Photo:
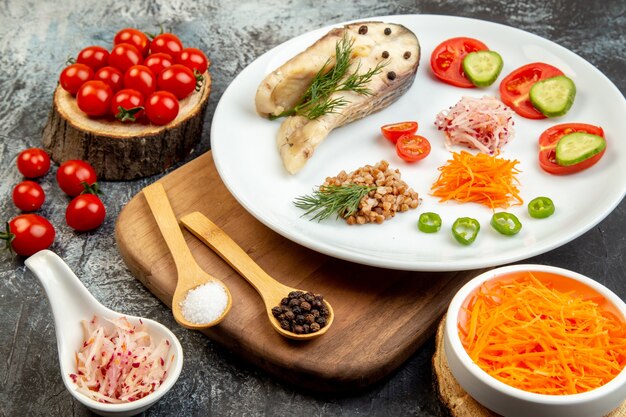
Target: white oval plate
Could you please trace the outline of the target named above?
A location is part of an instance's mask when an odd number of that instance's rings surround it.
[[[467,18],[427,15],[404,15],[362,19],[399,23],[414,31],[421,44],[420,66],[413,86],[396,102],[386,109],[333,131],[317,149],[314,156],[298,174],[290,175],[284,169],[274,140],[282,120],[270,121],[256,114],[254,104],[256,89],[266,75],[339,24],[313,31],[290,40],[264,54],[242,71],[223,94],[214,115],[211,134],[211,147],[218,171],[226,186],[242,206],[264,224],[292,241],[328,255],[363,264],[405,270],[438,271],[466,270],[503,264],[531,257],[553,249],[578,237],[606,217],[620,202],[626,193],[626,141],[622,140],[626,127],[626,102],[618,89],[594,66],[569,50],[538,36],[503,25]],[[525,204],[507,209],[519,217],[523,224],[522,232],[512,237],[501,236],[490,227],[491,210],[479,204],[440,203],[428,193],[438,174],[438,167],[445,164],[451,154],[443,145],[443,134],[434,127],[435,116],[441,110],[453,105],[464,95],[478,97],[489,94],[499,98],[498,85],[504,76],[522,65],[537,61],[549,63],[559,68],[577,84],[576,101],[567,115],[556,119],[531,120],[515,115],[516,138],[504,147],[500,157],[519,160],[521,191]],[[380,225],[348,226],[343,220],[329,219],[319,223],[302,217],[302,211],[293,205],[294,198],[309,193],[328,176],[378,162],[382,159],[389,161],[392,167],[400,169],[404,180],[424,199],[419,208],[402,213]],[[432,49],[444,40],[458,35],[478,38],[504,57],[504,69],[495,84],[485,89],[461,89],[437,81],[431,73],[429,61]],[[607,152],[595,166],[577,174],[566,176],[553,176],[542,171],[538,164],[538,136],[548,127],[565,122],[581,122],[603,126],[607,140]],[[397,157],[394,148],[379,134],[381,125],[414,119],[420,123],[419,133],[430,139],[433,151],[424,161],[409,165]],[[482,227],[476,242],[466,248],[455,241],[449,229],[455,219],[463,216],[475,217]],[[527,215],[526,203],[536,196],[548,196],[556,203],[556,213],[548,219],[536,220]],[[425,234],[418,231],[416,225],[420,212],[433,211],[441,215],[444,225],[438,234]]]

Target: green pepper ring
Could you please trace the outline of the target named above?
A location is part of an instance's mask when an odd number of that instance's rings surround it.
[[[425,233],[433,233],[438,232],[441,228],[442,222],[441,217],[437,213],[431,212],[426,212],[421,214],[418,220],[418,229]]]
[[[540,219],[550,217],[555,211],[555,207],[553,202],[550,198],[541,196],[543,197],[538,197],[532,200],[528,203],[528,212],[531,217]]]
[[[472,244],[475,240],[480,230],[480,223],[475,219],[467,217],[461,217],[456,219],[452,226],[452,232],[455,239],[460,243],[464,245],[468,245]]]
[[[501,234],[505,235],[510,236],[517,234],[522,229],[522,225],[518,218],[514,214],[505,212],[493,213],[493,215],[490,224],[495,230]]]

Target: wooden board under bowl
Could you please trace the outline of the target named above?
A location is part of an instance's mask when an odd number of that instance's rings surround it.
[[[391,270],[361,265],[333,258],[313,251],[290,241],[263,225],[238,204],[222,182],[215,167],[211,152],[207,152],[161,179],[177,217],[199,210],[226,232],[268,273],[286,285],[323,294],[333,306],[336,319],[325,336],[306,342],[289,340],[279,335],[269,324],[260,295],[222,259],[185,230],[185,238],[199,265],[209,273],[223,280],[232,292],[233,302],[231,311],[221,324],[204,332],[207,336],[284,381],[314,390],[331,392],[359,390],[387,376],[411,356],[434,331],[452,296],[464,283],[480,272],[412,272]],[[170,307],[176,283],[176,270],[171,256],[153,218],[143,195],[139,193],[125,207],[117,220],[116,235],[119,250],[130,271],[155,295]]]

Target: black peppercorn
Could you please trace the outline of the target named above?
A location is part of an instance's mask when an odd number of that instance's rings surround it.
[[[396,77],[396,73],[393,71],[389,71],[387,74],[387,78],[390,80],[394,80]]]
[[[304,315],[300,314],[298,315],[296,315],[295,318],[296,323],[301,324],[305,323],[304,322]]]
[[[280,321],[284,320],[286,319],[286,315],[283,313],[282,313],[275,317]]]
[[[322,327],[324,327],[326,324],[326,319],[327,318],[319,316],[321,317],[316,318],[315,321],[317,323]]]
[[[281,305],[281,307],[280,307],[283,313],[284,312],[290,311],[290,308],[286,305]]]
[[[298,306],[294,306],[291,310],[293,313],[297,315],[297,314],[301,314],[302,312],[301,308]]]
[[[387,51],[383,51],[382,54],[382,58],[387,59],[389,56],[389,52]]]
[[[290,299],[297,298],[298,298],[303,295],[302,291],[293,291],[289,293],[288,296]]]
[[[289,302],[288,306],[292,307],[300,305],[300,300],[295,298],[292,298]]]
[[[322,307],[322,303],[321,301],[316,299],[316,300],[313,301],[312,306],[313,307],[317,308],[321,308]]]
[[[291,291],[289,295],[281,300],[280,305],[276,306],[271,309],[273,317],[276,317],[282,329],[290,331],[297,334],[306,334],[318,331],[327,325],[327,318],[329,314],[329,310],[323,302],[323,296],[319,294],[314,294],[309,292],[305,293],[301,291]]]
[[[321,327],[320,324],[316,323],[312,323],[310,326],[310,330],[311,332],[315,332],[319,331]]]
[[[316,294],[315,297],[315,299],[321,302],[322,302],[324,298],[323,295],[319,294]]]
[[[272,308],[272,314],[276,317],[282,313],[282,308],[277,306]]]
[[[304,333],[306,334],[310,333],[310,325],[308,324],[304,324],[303,327]]]
[[[410,51],[406,51],[403,55],[404,59],[409,59],[411,57],[411,53]]]
[[[286,298],[282,298],[281,303],[281,305],[287,305],[289,301],[289,298],[285,297]]]
[[[281,321],[280,320],[280,325],[282,329],[286,330],[290,330],[290,325],[289,321],[285,320]]]
[[[359,34],[363,35],[367,34],[368,30],[368,27],[366,25],[362,25],[361,27],[360,25],[358,32]]]
[[[295,315],[292,310],[285,312],[284,315],[285,318],[291,321],[292,320],[295,318]]]
[[[309,314],[304,315],[304,320],[305,322],[310,324],[314,322],[315,321],[315,317],[314,315],[309,313]]]
[[[306,293],[304,296],[305,301],[309,303],[312,303],[315,299],[314,295],[310,293]]]
[[[304,331],[304,329],[302,325],[297,325],[293,326],[293,332],[297,334],[302,334]]]
[[[307,302],[305,301],[300,304],[300,308],[305,311],[310,311],[311,309],[311,305]]]
[[[319,310],[315,309],[313,309],[309,312],[315,317],[319,317],[320,315],[320,314]]]
[[[329,311],[326,307],[322,307],[324,308],[320,309],[320,316],[324,316],[324,317],[329,315],[330,312]]]
[[[384,33],[386,35],[390,35],[391,33],[392,32],[390,28],[385,28]]]

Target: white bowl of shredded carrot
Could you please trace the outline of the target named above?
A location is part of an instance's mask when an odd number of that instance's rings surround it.
[[[482,405],[503,416],[564,417],[601,417],[618,407],[626,398],[626,304],[606,287],[583,275],[561,268],[539,265],[514,265],[494,269],[478,276],[462,287],[452,300],[448,310],[444,336],[444,348],[450,370],[463,389]]]

